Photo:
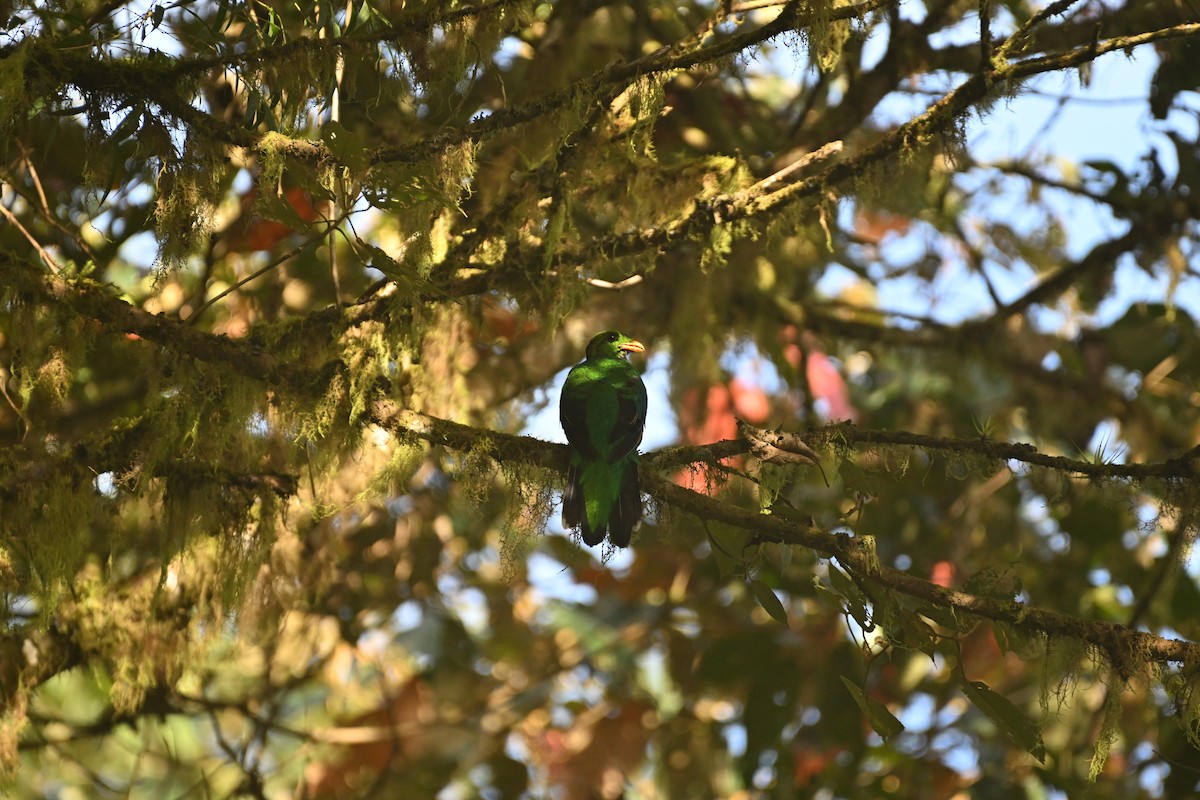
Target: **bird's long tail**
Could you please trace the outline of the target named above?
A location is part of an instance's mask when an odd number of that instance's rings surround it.
[[[642,517],[641,495],[636,461],[631,459],[622,464],[597,463],[584,465],[572,462],[569,468],[567,484],[563,494],[562,521],[564,528],[578,528],[585,543],[590,546],[600,543],[607,534],[614,545],[622,547],[628,546],[634,528]]]
[[[633,529],[642,518],[642,507],[637,462],[629,459],[624,466],[619,491],[608,522],[610,540],[615,546],[624,547],[629,545]]]

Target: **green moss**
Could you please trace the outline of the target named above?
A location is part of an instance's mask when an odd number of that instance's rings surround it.
[[[1106,689],[1105,699],[1102,709],[1102,721],[1096,735],[1093,755],[1090,762],[1088,779],[1094,783],[1102,770],[1113,747],[1119,736],[1119,726],[1122,709],[1123,683],[1113,669],[1109,675],[1109,679]]]
[[[222,177],[224,173],[224,151],[218,145],[190,134],[185,143],[183,153],[176,159],[168,159],[158,180],[155,212],[157,233],[159,241],[159,265],[162,270],[176,269],[206,246],[213,229],[216,207],[222,191]]]
[[[665,87],[679,71],[665,71],[637,77],[630,87],[627,107],[630,119],[630,127],[626,136],[628,157],[636,163],[644,159],[656,161],[653,142],[653,136],[655,125],[663,109],[665,101]]]
[[[874,536],[862,536],[857,538],[860,551],[864,557],[868,575],[872,575],[877,574],[880,570],[880,563],[877,552],[876,544],[876,540]]]
[[[502,551],[509,551],[513,546],[514,538],[528,540],[544,533],[554,508],[554,489],[560,479],[559,475],[541,468],[526,466],[515,466],[511,461],[501,466],[499,473],[508,498],[508,509],[501,534]]]
[[[48,618],[90,550],[94,529],[109,514],[109,505],[97,491],[81,490],[80,484],[88,480],[85,476],[64,470],[54,474],[34,487],[28,487],[20,504],[14,504],[13,509],[26,509],[25,514],[18,511],[16,519],[6,520],[6,526],[16,524],[9,532],[22,545],[33,578],[41,612]]]
[[[709,231],[707,245],[702,253],[700,261],[701,271],[706,274],[710,272],[715,268],[725,266],[734,242],[733,226],[727,223],[714,225]]]
[[[6,703],[0,718],[0,779],[7,781],[16,777],[19,764],[19,750],[21,734],[28,725],[28,710],[29,692],[24,686],[10,687],[6,699]]]
[[[5,131],[14,120],[24,114],[29,104],[25,77],[31,40],[27,39],[21,42],[0,60],[0,131]]]
[[[840,62],[843,48],[852,31],[849,20],[834,20],[833,13],[836,3],[832,0],[813,0],[804,4],[803,9],[808,26],[796,28],[790,38],[793,47],[801,58],[805,55],[822,71],[829,72],[837,68]]]
[[[850,20],[832,20],[833,2],[810,2],[807,7],[816,14],[816,20],[809,30],[809,46],[812,52],[812,56],[819,69],[825,72],[831,72],[839,66],[844,46],[850,37],[852,30]]]
[[[276,185],[281,179],[286,162],[286,153],[292,142],[292,138],[277,131],[268,131],[262,135],[257,144],[257,163],[259,170],[259,184],[266,186]]]
[[[1176,717],[1191,745],[1200,750],[1200,654],[1196,654],[1191,660],[1184,663],[1175,671],[1167,674],[1162,680],[1162,685],[1174,702]]]
[[[242,507],[241,524],[225,529],[219,538],[220,544],[215,574],[218,580],[217,593],[224,608],[240,608],[246,595],[263,564],[267,562],[278,531],[282,523],[283,507],[278,497],[271,491],[262,491]]]
[[[426,445],[417,441],[397,441],[389,435],[391,452],[384,467],[371,476],[366,488],[359,496],[360,501],[372,497],[390,497],[403,492],[426,458]]]

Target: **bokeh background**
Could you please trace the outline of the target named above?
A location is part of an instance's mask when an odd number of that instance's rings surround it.
[[[179,2],[1,3],[0,389],[1,764],[12,797],[863,798],[1179,798],[1197,790],[1197,565],[1193,556],[1200,413],[1196,221],[1200,214],[1200,14],[1194,0],[1027,2],[923,0],[688,2]],[[558,389],[592,333],[609,327],[641,339],[651,406],[642,452],[648,517],[628,550],[588,549],[559,525]],[[804,434],[820,465],[766,463],[748,454],[737,423]],[[889,582],[824,543],[846,535],[915,583]],[[1074,621],[1055,628],[1027,607]]]

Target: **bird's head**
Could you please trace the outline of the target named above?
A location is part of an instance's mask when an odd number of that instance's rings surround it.
[[[586,350],[586,358],[589,360],[607,358],[625,358],[629,352],[644,352],[645,348],[643,344],[622,333],[610,330],[601,332],[592,338]]]

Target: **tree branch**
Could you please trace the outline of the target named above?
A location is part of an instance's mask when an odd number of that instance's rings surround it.
[[[132,334],[200,361],[223,364],[248,377],[296,386],[312,384],[314,376],[283,362],[264,350],[245,342],[196,330],[175,318],[151,314],[113,295],[107,286],[85,279],[70,280],[41,271],[25,262],[9,258],[0,262],[10,286],[18,291],[35,295],[52,306],[64,305],[80,316],[100,322],[119,332]]]
[[[716,225],[735,221],[763,219],[801,200],[817,197],[837,186],[863,176],[869,168],[911,147],[917,147],[927,137],[943,133],[990,93],[994,84],[1017,81],[1034,75],[1081,66],[1107,53],[1166,39],[1200,34],[1200,22],[1105,40],[1064,53],[1032,58],[968,78],[918,115],[899,126],[859,152],[842,159],[811,176],[766,193],[726,193],[696,204],[690,214],[661,225],[598,237],[578,247],[562,247],[551,257],[549,266],[562,269],[574,264],[590,263],[601,258],[619,258],[677,246],[685,242],[703,240]],[[462,279],[446,287],[447,293],[454,296],[474,295],[503,276],[528,276],[530,265],[544,261],[544,252],[526,247],[510,256],[495,271]]]
[[[500,110],[455,129],[447,130],[408,144],[378,146],[366,156],[370,164],[420,162],[459,144],[479,141],[495,133],[512,128],[587,97],[598,103],[609,102],[628,88],[629,82],[648,75],[670,72],[729,57],[818,19],[813,13],[800,10],[800,3],[793,0],[772,20],[756,29],[724,38],[706,47],[693,47],[691,36],[633,61],[612,64],[557,91],[523,105]],[[144,58],[118,61],[93,57],[85,50],[76,53],[48,50],[38,51],[27,69],[42,71],[39,80],[50,78],[61,84],[71,84],[84,91],[129,98],[129,103],[150,98],[176,118],[222,142],[255,150],[270,135],[274,149],[289,157],[326,164],[342,163],[321,141],[286,137],[276,132],[252,131],[238,125],[224,123],[191,105],[173,90],[178,82],[196,72],[219,66],[223,62],[214,56],[190,60],[179,69],[163,70],[161,60]],[[860,18],[881,8],[896,4],[900,0],[865,0],[860,4],[835,9],[824,21]],[[280,53],[306,47],[332,47],[338,41],[301,39],[279,47]]]
[[[237,68],[277,62],[287,63],[309,50],[325,50],[331,48],[351,48],[382,43],[413,35],[426,35],[436,27],[451,25],[469,18],[500,10],[513,4],[518,0],[484,0],[476,4],[462,6],[453,10],[428,13],[413,13],[403,20],[379,29],[357,34],[319,39],[306,36],[287,42],[238,52],[222,53],[178,59],[167,72],[171,77],[179,78],[201,74],[217,68]]]
[[[642,481],[646,490],[660,501],[706,520],[722,522],[754,533],[761,540],[803,546],[835,559],[860,577],[902,594],[962,612],[1011,625],[1029,634],[1070,636],[1102,649],[1124,676],[1139,662],[1183,662],[1200,658],[1200,644],[1158,636],[1115,623],[1087,620],[1028,606],[1015,600],[996,600],[951,589],[878,563],[871,545],[845,534],[835,534],[776,515],[757,513],[678,486],[658,473],[661,469],[691,463],[712,463],[720,458],[747,452],[751,445],[744,439],[707,445],[672,448],[643,455]],[[791,436],[819,446],[837,440],[851,445],[860,443],[906,445],[951,452],[971,452],[1002,460],[1012,460],[1093,477],[1168,478],[1195,480],[1200,476],[1200,454],[1194,453],[1158,464],[1137,465],[1095,464],[1039,454],[1032,446],[963,439],[942,439],[910,433],[860,430],[851,425],[831,425],[804,435],[760,432],[785,448],[798,446],[785,440]],[[372,421],[402,437],[414,437],[455,449],[481,451],[497,462],[523,463],[563,472],[567,464],[566,446],[532,438],[477,429],[400,408],[390,400],[379,400],[371,408]]]
[[[1080,619],[1061,613],[1034,608],[1015,600],[996,600],[948,588],[878,563],[872,547],[862,540],[843,534],[833,534],[788,520],[778,515],[756,513],[683,488],[653,473],[643,472],[644,485],[651,494],[670,505],[704,519],[720,522],[753,532],[760,540],[804,546],[836,560],[863,579],[913,598],[990,620],[1007,623],[1026,633],[1065,636],[1081,640],[1104,651],[1123,676],[1128,676],[1136,663],[1181,663],[1200,658],[1200,644],[1162,637],[1114,623]]]
[[[85,653],[75,640],[59,626],[53,624],[43,630],[30,626],[26,629],[19,628],[0,637],[0,710],[7,710],[12,700],[21,691],[27,691],[56,675],[86,662]]]

